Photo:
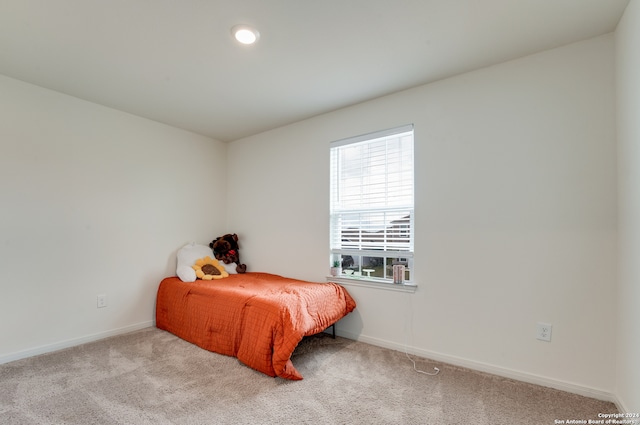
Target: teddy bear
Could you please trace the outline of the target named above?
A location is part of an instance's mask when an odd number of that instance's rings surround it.
[[[236,263],[236,269],[237,273],[245,273],[247,268],[245,264],[240,264],[239,253],[238,238],[237,234],[226,234],[213,240],[209,245],[212,250],[216,259],[226,264]]]

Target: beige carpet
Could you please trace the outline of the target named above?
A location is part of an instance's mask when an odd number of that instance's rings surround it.
[[[0,365],[0,424],[17,424],[351,424],[476,424],[480,425],[519,424],[554,424],[556,419],[597,419],[597,414],[617,412],[613,404],[417,358],[417,368],[430,371],[437,365],[442,371],[436,377],[415,373],[412,364],[402,353],[341,338],[333,340],[328,336],[311,337],[302,342],[293,357],[293,362],[306,379],[299,381],[289,381],[265,376],[242,365],[236,359],[208,352],[154,327],[41,356]]]

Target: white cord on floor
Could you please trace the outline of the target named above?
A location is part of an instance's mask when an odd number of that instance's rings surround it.
[[[421,370],[417,369],[415,361],[410,357],[406,351],[405,350],[405,354],[408,359],[412,362],[414,371],[418,373],[421,373],[427,375],[433,376],[437,375],[440,371],[440,369],[436,367],[433,368],[435,372],[428,372]]]
[[[433,368],[435,372],[428,372],[421,370],[416,367],[416,363],[409,355],[407,351],[408,342],[407,341],[407,332],[405,332],[405,349],[404,351],[407,358],[412,362],[414,371],[426,375],[433,376],[437,375],[440,371],[440,369],[436,367]],[[407,294],[407,296],[409,307],[407,310],[409,316],[407,321],[409,329],[408,331],[412,334],[413,312],[412,304],[411,299],[411,294]]]

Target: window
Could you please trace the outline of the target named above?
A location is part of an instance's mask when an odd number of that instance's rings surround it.
[[[413,125],[402,127],[337,141],[331,143],[330,182],[330,245],[332,263],[337,261],[341,264],[343,278],[365,279],[386,283],[393,283],[393,265],[400,264],[405,266],[405,283],[413,283],[414,219],[414,178]]]

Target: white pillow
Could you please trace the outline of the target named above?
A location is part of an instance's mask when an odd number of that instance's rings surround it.
[[[208,246],[196,244],[195,242],[191,242],[180,249],[177,253],[177,262],[176,275],[184,282],[194,282],[196,279],[196,275],[195,271],[192,267],[198,259],[203,258],[207,256],[214,257],[212,249]],[[232,274],[237,274],[235,263],[225,264],[221,261],[218,262],[222,265],[227,273]]]

